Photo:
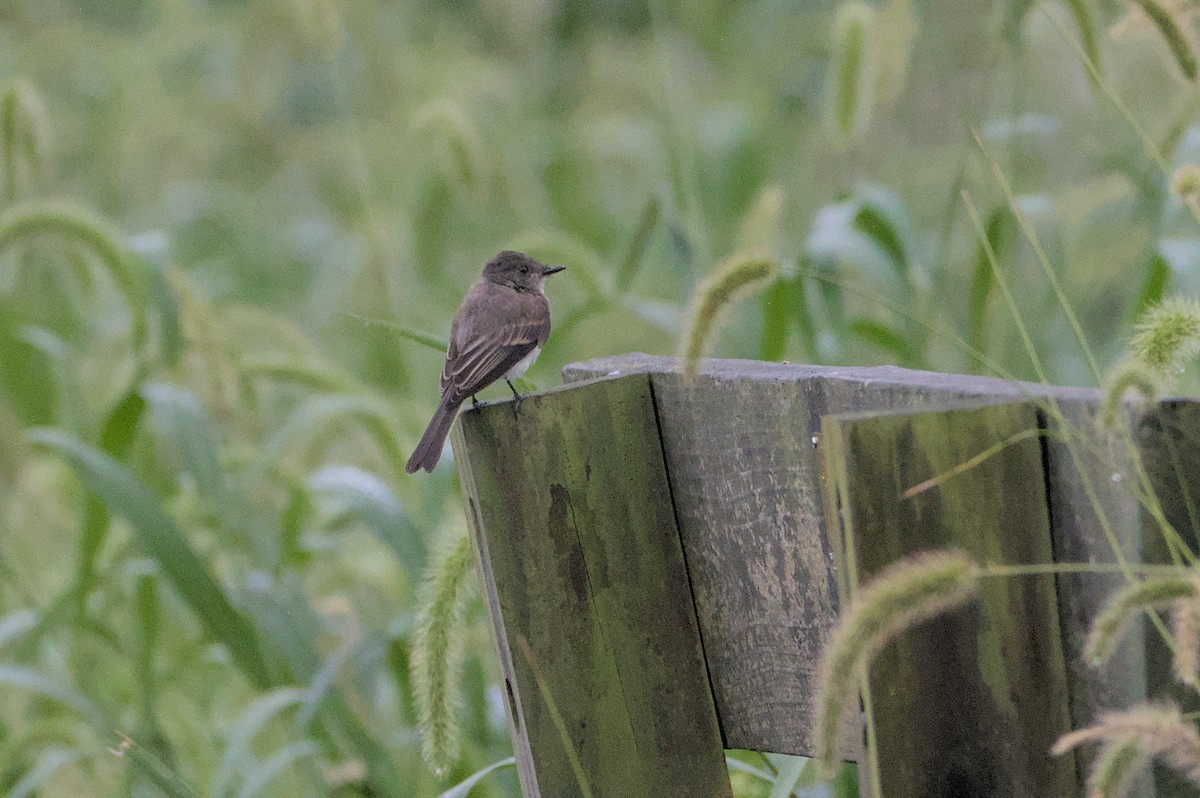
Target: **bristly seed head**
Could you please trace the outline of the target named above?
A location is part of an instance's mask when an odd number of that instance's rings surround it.
[[[1183,200],[1200,200],[1200,165],[1192,163],[1180,165],[1171,175],[1170,189],[1172,194]]]
[[[971,558],[960,550],[921,553],[898,561],[883,570],[856,596],[842,615],[822,653],[814,722],[816,757],[824,774],[831,774],[836,764],[840,722],[848,703],[856,693],[861,675],[874,657],[889,641],[918,623],[961,606],[973,598],[978,590],[980,570]]]
[[[1170,298],[1144,312],[1136,327],[1130,343],[1130,348],[1134,356],[1151,369],[1170,376],[1182,369],[1187,362],[1200,352],[1200,301],[1177,298]]]
[[[1108,751],[1096,760],[1089,782],[1090,787],[1100,780],[1096,770],[1101,766],[1112,768],[1115,764],[1128,769],[1141,758],[1148,757],[1159,760],[1200,786],[1200,734],[1192,723],[1185,721],[1176,705],[1139,705],[1126,711],[1105,713],[1095,725],[1063,735],[1051,749],[1051,754],[1057,756],[1064,754],[1085,743],[1100,742],[1112,746],[1121,746],[1117,751]],[[1104,781],[1121,783],[1126,780],[1127,773],[1108,773]],[[1135,744],[1140,757],[1132,755],[1128,750],[1129,744]],[[1123,761],[1113,762],[1119,756]],[[1091,795],[1097,794],[1093,788]]]
[[[1103,664],[1114,652],[1117,644],[1124,635],[1134,614],[1179,600],[1196,601],[1200,582],[1196,577],[1188,572],[1178,576],[1153,577],[1127,585],[1111,597],[1103,610],[1095,619],[1084,646],[1083,657],[1093,668]]]
[[[779,269],[778,264],[767,256],[738,255],[722,262],[698,285],[694,293],[684,333],[681,339],[680,356],[683,361],[683,372],[689,378],[694,377],[700,360],[722,323],[722,316],[735,300],[775,279]]]

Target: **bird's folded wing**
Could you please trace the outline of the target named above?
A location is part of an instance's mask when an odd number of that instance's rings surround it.
[[[476,326],[471,337],[464,342],[452,338],[441,380],[441,389],[444,395],[451,385],[459,397],[470,396],[498,379],[546,338],[548,324],[541,319],[520,323],[510,323],[488,329],[480,329],[483,325]]]

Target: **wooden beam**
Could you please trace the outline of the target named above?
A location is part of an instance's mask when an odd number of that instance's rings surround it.
[[[1067,679],[1061,641],[1055,576],[1045,575],[985,579],[977,602],[928,622],[900,637],[878,655],[870,668],[871,710],[875,723],[881,794],[893,798],[958,798],[962,796],[1002,796],[1016,798],[1079,794],[1073,755],[1054,758],[1047,753],[1058,736],[1070,730]],[[823,420],[821,444],[830,507],[834,508],[846,585],[857,585],[900,558],[929,549],[959,547],[984,566],[1050,563],[1052,549],[1037,408],[1028,403],[947,411],[829,416]],[[993,454],[967,469],[955,468],[994,448]],[[938,483],[906,498],[905,491],[939,478]]]
[[[1142,510],[1141,536],[1133,539],[1141,547],[1140,556],[1154,562],[1189,562],[1180,549],[1185,549],[1195,555],[1200,544],[1200,401],[1176,399],[1163,401],[1139,418],[1133,428],[1148,491],[1148,506]],[[1200,702],[1195,691],[1178,684],[1173,675],[1173,653],[1159,630],[1146,623],[1139,623],[1140,628],[1121,647],[1121,654],[1144,653],[1144,667],[1155,698],[1174,701],[1186,712],[1200,711]],[[1184,776],[1167,767],[1155,767],[1154,777],[1159,796],[1195,794],[1195,785]],[[1156,502],[1159,513],[1149,512]]]
[[[665,468],[650,380],[644,375],[601,381],[464,411],[452,441],[508,694],[507,706],[523,792],[527,796],[730,796],[731,790]]]
[[[823,414],[1012,401],[1046,387],[1013,384],[994,378],[939,374],[888,367],[861,368],[825,367],[728,360],[704,360],[695,381],[684,381],[673,358],[634,354],[575,364],[564,369],[565,380],[648,373],[653,383],[681,536],[688,564],[718,712],[727,747],[805,755],[812,753],[811,734],[817,660],[837,612],[836,580],[821,491],[819,455],[815,446]],[[843,741],[843,758],[856,761],[861,742],[857,735]],[[1095,397],[1094,391],[1054,388],[1049,391],[1060,398]]]

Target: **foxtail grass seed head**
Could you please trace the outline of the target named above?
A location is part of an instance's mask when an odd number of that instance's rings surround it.
[[[764,286],[775,279],[779,269],[778,264],[766,256],[743,256],[732,257],[718,265],[697,287],[693,295],[687,321],[680,344],[680,355],[685,376],[691,378],[695,376],[699,362],[722,325],[724,314],[736,300]]]
[[[1109,658],[1128,629],[1134,614],[1182,599],[1195,601],[1197,597],[1197,578],[1191,575],[1153,577],[1127,585],[1112,596],[1100,614],[1093,622],[1084,646],[1083,657],[1088,664],[1094,667],[1100,666]]]
[[[472,554],[470,537],[461,535],[432,559],[419,595],[420,608],[413,641],[412,662],[413,689],[422,739],[422,754],[428,766],[439,776],[445,773],[458,757],[461,739],[457,716],[462,704],[460,684],[465,632],[464,627],[466,600],[469,594]]]
[[[41,177],[49,146],[50,125],[46,107],[39,94],[28,81],[17,79],[10,83],[0,95],[0,140],[5,198],[10,202],[20,197],[26,189],[35,185]]]
[[[1123,711],[1103,714],[1095,725],[1063,735],[1050,750],[1052,755],[1059,756],[1084,744],[1096,742],[1119,745],[1135,742],[1142,756],[1155,759],[1175,770],[1200,787],[1200,736],[1194,724],[1184,720],[1177,706],[1165,705],[1142,705]]]
[[[432,103],[419,110],[414,116],[412,126],[414,132],[432,145],[445,163],[445,170],[451,182],[467,193],[480,190],[485,182],[485,149],[483,141],[474,123],[465,110],[455,103],[443,100]]]
[[[870,5],[860,0],[848,0],[840,6],[833,24],[833,47],[826,85],[826,124],[833,142],[841,147],[847,147],[860,141],[869,126],[875,101],[876,75],[876,13]]]
[[[1160,390],[1160,377],[1138,359],[1126,359],[1112,370],[1106,379],[1104,389],[1104,397],[1098,420],[1102,429],[1111,429],[1115,425],[1122,406],[1127,396],[1132,392],[1137,393],[1145,401],[1149,402],[1157,398]]]
[[[913,0],[887,0],[877,15],[877,43],[878,63],[876,70],[876,100],[884,104],[892,103],[901,97],[907,84],[912,58],[919,32],[918,19]]]
[[[1145,765],[1148,758],[1141,750],[1136,739],[1105,743],[1091,765],[1087,780],[1086,795],[1090,798],[1127,798],[1133,786],[1135,776]]]
[[[753,205],[744,217],[739,227],[739,250],[745,252],[771,252],[779,231],[787,195],[779,184],[769,184],[761,193]]]
[[[1200,301],[1177,298],[1170,298],[1146,310],[1137,324],[1129,345],[1132,355],[1152,370],[1172,377],[1200,352]]]
[[[1200,164],[1189,163],[1180,166],[1171,174],[1170,190],[1173,195],[1183,200],[1200,200]]]
[[[1200,680],[1197,673],[1200,667],[1200,601],[1196,597],[1178,599],[1171,603],[1171,630],[1175,645],[1173,655],[1173,672],[1179,683],[1200,691]]]
[[[841,616],[822,652],[816,703],[815,732],[816,757],[824,774],[831,775],[837,763],[837,746],[841,720],[847,705],[857,693],[860,677],[877,653],[891,640],[920,622],[962,606],[977,595],[980,569],[965,553],[955,550],[922,553],[897,561],[880,572],[856,595]]]

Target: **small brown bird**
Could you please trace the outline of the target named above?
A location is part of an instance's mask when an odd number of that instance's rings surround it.
[[[515,397],[520,398],[511,380],[520,377],[535,360],[550,331],[550,318],[548,302],[543,290],[544,278],[563,270],[564,266],[547,266],[520,252],[502,251],[487,264],[480,279],[467,293],[452,323],[450,341],[441,378],[441,402],[406,466],[406,472],[412,473],[422,468],[431,472],[440,458],[445,440],[463,401],[502,377],[506,380]]]

